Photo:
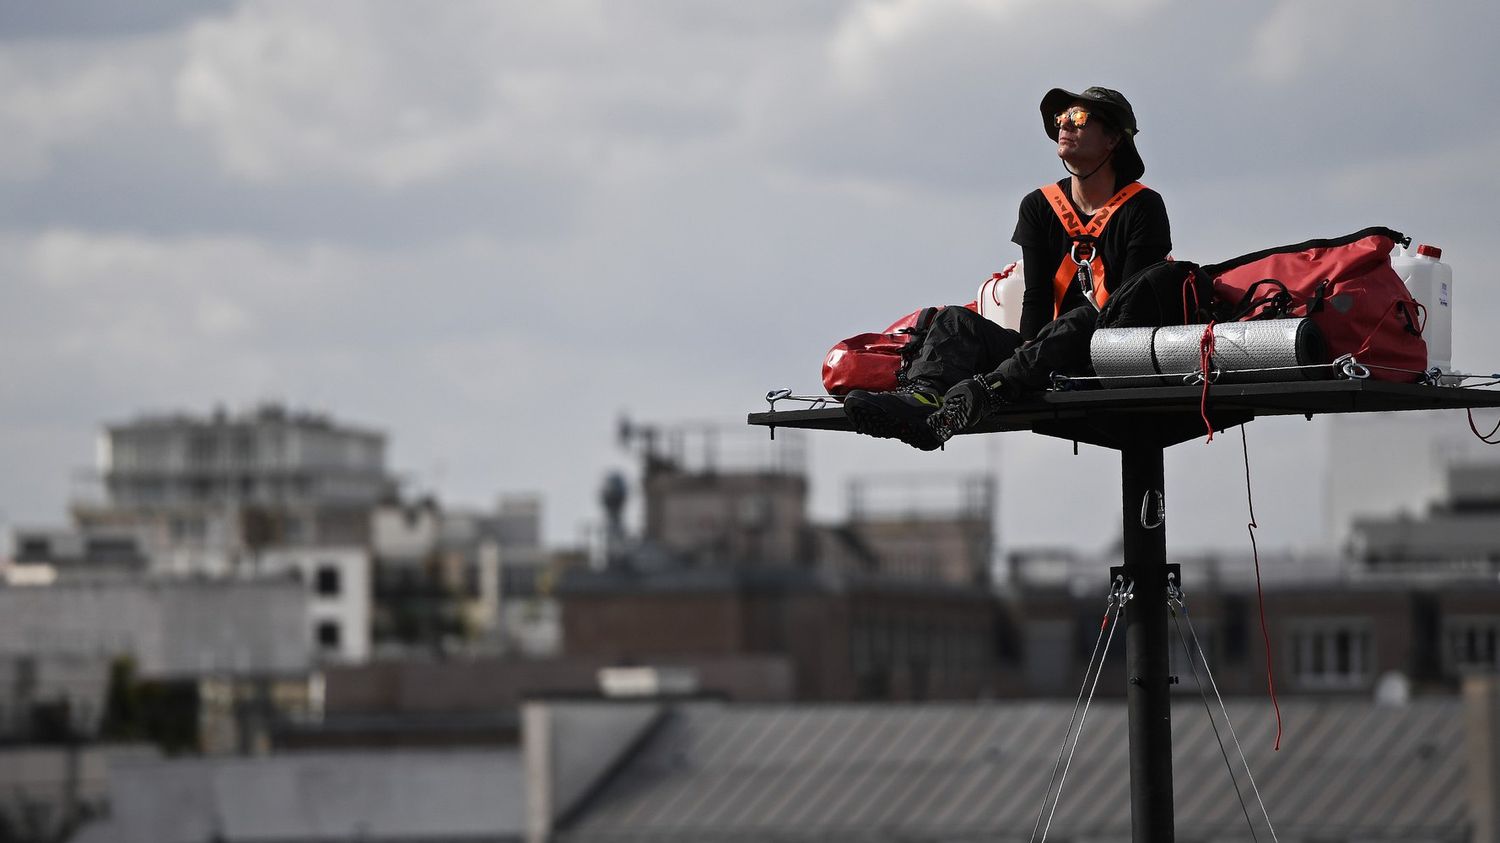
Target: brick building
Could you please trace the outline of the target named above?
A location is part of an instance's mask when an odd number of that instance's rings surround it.
[[[633,429],[642,447],[643,533],[634,540],[617,537],[594,567],[567,571],[558,583],[564,653],[571,657],[610,660],[620,664],[651,664],[666,658],[772,657],[787,660],[793,679],[792,698],[800,700],[911,699],[971,699],[993,693],[998,613],[988,581],[995,483],[990,477],[888,478],[860,481],[851,489],[849,518],[833,526],[811,522],[807,509],[808,482],[801,436],[790,430],[770,444],[756,431],[735,431],[767,449],[751,459],[736,459],[735,433],[716,428]],[[611,523],[618,526],[624,497],[618,492],[607,501]],[[702,459],[693,459],[694,434],[701,440]]]

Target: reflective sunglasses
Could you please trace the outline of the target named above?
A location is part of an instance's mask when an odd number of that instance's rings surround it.
[[[1087,125],[1091,116],[1091,112],[1085,108],[1076,105],[1054,115],[1055,126],[1060,129],[1070,123],[1075,130],[1082,130]]]

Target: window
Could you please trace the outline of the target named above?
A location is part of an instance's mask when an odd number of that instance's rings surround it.
[[[188,448],[188,455],[190,467],[200,469],[211,465],[214,461],[216,454],[216,442],[212,434],[204,433],[195,433],[190,438]]]
[[[232,447],[234,462],[241,467],[248,466],[255,462],[256,452],[254,439],[249,431],[237,431],[233,438]]]
[[[172,518],[170,525],[171,536],[175,541],[188,542],[205,540],[207,533],[207,525],[204,519],[191,517]]]
[[[317,569],[315,579],[315,588],[317,595],[325,597],[337,597],[340,593],[340,570],[332,564],[322,564]]]
[[[337,622],[324,620],[318,623],[316,629],[317,645],[324,650],[338,650],[341,642],[341,628]]]
[[[18,561],[29,562],[45,562],[51,560],[51,549],[50,542],[45,538],[25,538],[20,541],[17,555]]]
[[[1342,689],[1359,688],[1367,685],[1374,672],[1373,637],[1367,625],[1358,621],[1334,621],[1327,623],[1307,626],[1293,632],[1290,641],[1291,672],[1294,683],[1299,687],[1311,689]]]
[[[1445,621],[1443,632],[1443,659],[1445,670],[1452,675],[1473,668],[1491,669],[1500,668],[1500,621],[1492,617],[1475,617],[1455,616]]]

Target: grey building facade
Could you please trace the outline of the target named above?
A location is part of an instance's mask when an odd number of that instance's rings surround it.
[[[145,533],[156,569],[176,573],[224,574],[243,564],[262,547],[280,545],[367,545],[371,510],[395,485],[384,466],[384,434],[339,424],[326,417],[268,405],[240,415],[218,411],[207,417],[184,415],[149,416],[105,427],[98,446],[98,468],[104,500],[74,503],[74,520],[83,527],[133,527]]]

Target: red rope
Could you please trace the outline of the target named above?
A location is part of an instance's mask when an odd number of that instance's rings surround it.
[[[1207,436],[1206,443],[1213,441],[1215,430],[1207,415],[1206,407],[1210,383],[1210,375],[1214,350],[1214,340],[1213,329],[1216,322],[1210,321],[1205,327],[1203,334],[1200,340],[1200,370],[1203,380],[1202,394],[1200,400],[1200,414],[1207,430]]]
[[[1493,445],[1500,444],[1500,438],[1495,438],[1497,433],[1500,433],[1500,422],[1498,422],[1495,428],[1491,430],[1489,434],[1480,434],[1473,417],[1472,408],[1467,409],[1469,425],[1475,435],[1484,443]]]
[[[1255,532],[1258,527],[1253,509],[1253,495],[1251,491],[1248,448],[1244,425],[1241,425],[1242,449],[1244,454],[1247,497],[1250,518],[1247,528],[1250,537],[1255,567],[1260,619],[1266,658],[1266,672],[1268,687],[1276,717],[1277,729],[1274,750],[1279,751],[1282,734],[1282,721],[1274,681],[1271,645],[1265,613],[1265,605]]]

